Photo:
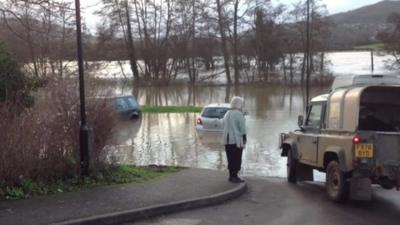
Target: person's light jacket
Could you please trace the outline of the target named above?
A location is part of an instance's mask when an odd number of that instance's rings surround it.
[[[223,139],[224,145],[232,144],[236,144],[238,148],[244,148],[246,140],[244,140],[246,135],[246,130],[244,114],[241,111],[237,110],[229,110],[225,115],[223,119]]]

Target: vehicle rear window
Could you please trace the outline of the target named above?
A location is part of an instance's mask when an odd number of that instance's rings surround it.
[[[226,113],[229,109],[230,108],[225,108],[209,107],[210,108],[205,108],[201,116],[203,117],[210,118],[223,118]]]
[[[359,118],[359,130],[387,131],[389,132],[400,131],[400,117],[399,119],[400,111],[400,105],[390,104],[365,104],[361,106]]]
[[[373,87],[367,89],[363,94],[361,98],[360,110],[359,115],[359,123],[358,130],[384,131],[391,132],[400,131],[400,103],[398,97],[400,94],[400,88],[392,87]]]

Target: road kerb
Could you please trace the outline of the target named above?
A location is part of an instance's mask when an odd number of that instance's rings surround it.
[[[203,197],[196,198],[164,204],[157,205],[141,208],[105,214],[78,219],[69,220],[57,223],[53,223],[53,225],[111,225],[124,223],[129,222],[133,222],[153,217],[176,212],[208,206],[219,204],[224,202],[238,197],[247,191],[247,187],[246,183],[242,183],[232,189],[221,193],[219,193]]]

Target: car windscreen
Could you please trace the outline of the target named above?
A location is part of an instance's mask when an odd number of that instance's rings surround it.
[[[223,118],[226,113],[229,109],[229,108],[211,107],[207,107],[209,108],[205,108],[201,116],[207,118]]]
[[[115,106],[119,111],[124,110],[130,109],[134,109],[138,108],[138,104],[135,98],[133,97],[123,97],[119,98],[116,98],[114,101]]]
[[[124,98],[129,108],[136,108],[138,107],[138,103],[136,99],[133,97],[126,97]]]

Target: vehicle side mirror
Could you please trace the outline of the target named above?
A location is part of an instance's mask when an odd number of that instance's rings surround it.
[[[303,126],[304,120],[304,116],[303,115],[299,115],[298,118],[298,119],[297,123],[300,128]]]

